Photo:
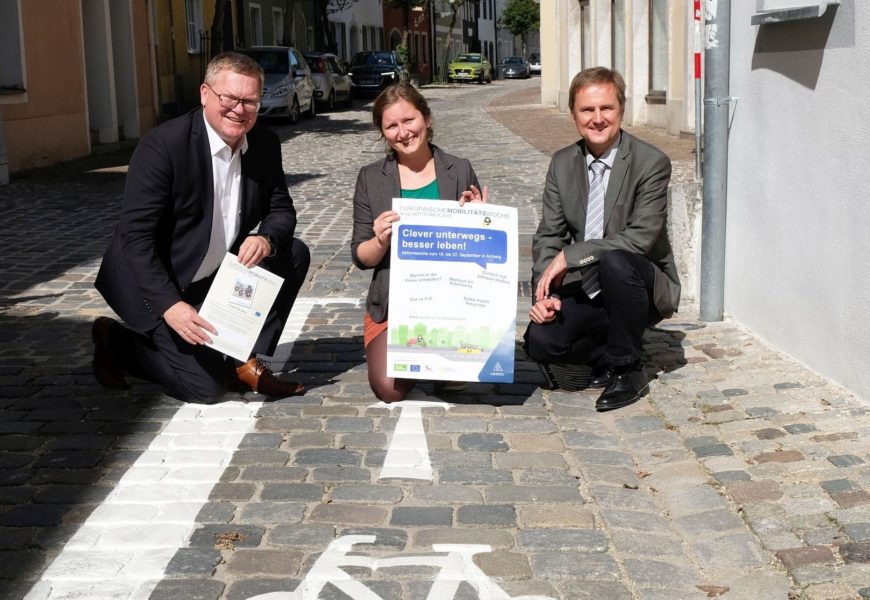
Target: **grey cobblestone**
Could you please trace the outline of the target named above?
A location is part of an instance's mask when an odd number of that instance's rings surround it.
[[[375,556],[432,552],[432,543],[489,544],[493,549],[475,559],[510,595],[543,594],[559,599],[675,599],[708,597],[697,585],[722,585],[726,600],[784,599],[793,590],[803,599],[870,597],[866,543],[870,540],[870,408],[860,400],[772,349],[734,322],[700,323],[692,303],[645,336],[647,365],[659,375],[649,396],[629,408],[602,415],[594,411],[595,393],[541,390],[538,369],[518,353],[515,385],[472,384],[466,392],[442,397],[453,406],[422,411],[434,481],[378,477],[400,413],[376,405],[367,383],[361,321],[370,274],[349,266],[351,195],[359,167],[376,158],[369,106],[355,106],[295,125],[271,124],[282,139],[284,163],[298,215],[297,233],[312,249],[312,266],[299,298],[313,307],[296,340],[279,355],[309,387],[306,396],[267,401],[197,516],[192,537],[179,550],[151,598],[247,599],[261,593],[293,590],[328,543],[340,535],[377,535],[376,543],[357,550]],[[183,405],[145,383],[117,393],[99,389],[90,376],[90,319],[109,312],[91,285],[116,217],[124,179],[120,170],[75,173],[24,175],[0,190],[0,202],[10,215],[1,226],[6,239],[21,240],[4,255],[0,319],[0,511],[0,597],[20,600],[46,566],[95,511]],[[527,279],[548,157],[535,149],[543,138],[575,138],[567,116],[518,97],[535,91],[535,81],[425,89],[433,110],[437,143],[456,155],[470,157],[493,202],[518,208],[521,280]],[[433,574],[411,567],[374,575],[368,583],[386,599],[409,600],[425,596]],[[517,334],[525,328],[528,283],[521,281]],[[690,182],[691,161],[676,160],[673,183]],[[435,400],[431,384],[422,383],[412,398]],[[467,582],[456,598],[477,599]],[[348,600],[334,588],[322,597]],[[388,526],[396,516],[410,524]],[[683,140],[663,140],[679,150]],[[571,540],[572,530],[589,536]],[[249,393],[244,402],[264,400]]]

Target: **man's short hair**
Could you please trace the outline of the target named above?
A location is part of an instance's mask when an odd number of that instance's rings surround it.
[[[625,95],[626,85],[624,79],[617,71],[600,66],[585,69],[578,73],[572,81],[569,91],[569,111],[573,113],[575,98],[579,90],[589,85],[598,84],[611,84],[615,87],[620,108],[624,111],[626,99]]]
[[[207,66],[204,81],[206,84],[211,85],[220,73],[224,71],[230,71],[238,74],[257,77],[262,88],[264,81],[264,73],[262,68],[259,63],[249,56],[240,53],[232,52],[225,52],[216,56],[210,60]]]

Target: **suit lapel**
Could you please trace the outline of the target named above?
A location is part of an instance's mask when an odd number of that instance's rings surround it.
[[[250,231],[254,224],[251,223],[257,197],[257,181],[250,176],[257,171],[258,164],[255,146],[252,142],[252,137],[249,132],[247,137],[248,143],[248,149],[241,157],[241,178],[239,202],[240,218],[240,229],[239,234]]]
[[[211,236],[214,208],[214,192],[213,171],[209,141],[201,108],[194,113],[191,129],[193,156],[193,160],[199,175],[199,180],[202,184],[200,195],[202,205],[203,219],[200,225],[202,239],[208,244]]]
[[[388,209],[392,207],[392,198],[401,198],[401,184],[398,169],[398,162],[394,159],[385,159],[383,163],[381,172],[384,178],[380,183],[380,189],[376,193],[380,196],[386,198]],[[377,214],[373,216],[377,217]]]
[[[463,190],[458,190],[458,182],[456,174],[453,168],[453,161],[443,152],[437,147],[433,146],[433,152],[435,163],[436,177],[440,198],[444,200],[457,200]]]
[[[578,219],[578,223],[585,223],[588,201],[589,186],[588,175],[588,168],[586,162],[586,152],[585,144],[582,142],[578,144],[578,150],[573,159],[573,167],[575,171],[579,195],[577,196],[580,200],[578,209],[581,217]]]
[[[605,195],[604,216],[604,220],[603,224],[605,235],[607,232],[607,226],[616,205],[620,197],[623,185],[630,166],[631,158],[631,151],[630,153],[631,141],[629,135],[622,131],[622,137],[607,185],[607,190]]]

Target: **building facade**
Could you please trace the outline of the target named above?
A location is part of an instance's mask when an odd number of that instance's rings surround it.
[[[5,0],[0,6],[0,181],[8,181],[8,173],[88,155],[99,146],[111,146],[123,141],[136,139],[154,124],[156,117],[152,58],[149,42],[148,0],[144,2],[96,0],[31,2],[24,0]]]
[[[624,76],[627,86],[626,122],[662,128],[673,134],[694,131],[694,15],[691,1],[685,0],[541,0],[540,49],[542,64],[542,101],[567,110],[569,86],[573,76],[583,68],[600,65],[616,69]]]
[[[345,2],[336,7],[341,10],[334,10],[329,16],[337,46],[336,54],[344,60],[349,61],[355,53],[362,51],[385,49],[384,10],[379,0],[358,0],[354,2]]]
[[[409,11],[407,16],[408,38],[408,61],[407,70],[415,80],[422,84],[429,83],[432,79],[432,58],[430,38],[431,34],[430,13],[425,7],[419,6]],[[401,45],[403,33],[405,26],[405,15],[402,9],[384,6],[383,13],[384,34],[388,43],[386,49],[395,50]]]

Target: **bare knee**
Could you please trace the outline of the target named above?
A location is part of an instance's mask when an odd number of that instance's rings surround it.
[[[375,396],[380,400],[387,403],[402,401],[414,386],[414,381],[408,380],[378,376],[373,377],[369,376],[369,382],[370,386]]]

